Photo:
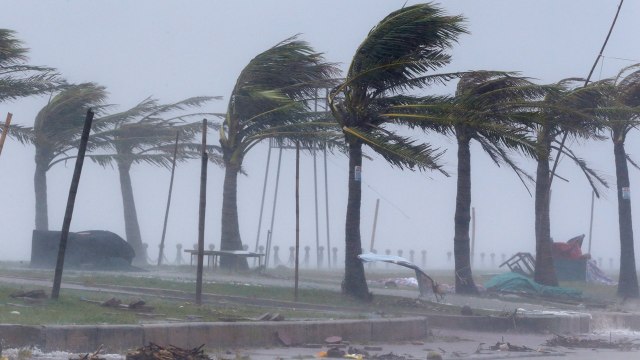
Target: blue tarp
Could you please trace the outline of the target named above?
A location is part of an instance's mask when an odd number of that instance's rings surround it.
[[[560,287],[547,286],[539,284],[527,277],[517,273],[511,272],[495,276],[488,280],[485,284],[485,288],[489,291],[515,293],[521,293],[537,295],[546,297],[563,298],[577,299],[581,298],[582,292],[576,289]]]

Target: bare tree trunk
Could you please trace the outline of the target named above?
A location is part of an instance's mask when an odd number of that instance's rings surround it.
[[[223,193],[221,233],[221,250],[243,250],[240,234],[237,206],[237,179],[239,171],[239,167],[235,165],[225,162],[225,175],[223,187]],[[239,258],[227,256],[222,256],[220,260],[220,267],[228,269],[248,269],[248,264],[246,258]]]
[[[138,265],[147,265],[147,254],[141,238],[141,233],[138,221],[130,174],[131,163],[120,162],[118,165],[124,214],[125,229],[127,242],[132,246],[136,255],[133,262]]]
[[[471,169],[470,138],[463,134],[458,134],[458,173],[457,186],[456,207],[454,221],[455,225],[454,244],[455,274],[455,281],[456,293],[463,294],[477,294],[478,292],[473,279],[470,258],[470,241],[469,232],[471,200]]]
[[[357,257],[361,252],[360,220],[361,198],[361,179],[359,178],[360,174],[356,174],[356,166],[360,172],[362,161],[362,144],[357,140],[351,140],[349,143],[349,168],[348,191],[348,198],[345,228],[345,273],[342,288],[343,293],[366,301],[370,301],[372,296],[368,289],[364,272],[364,268],[361,260]]]
[[[549,163],[550,143],[547,139],[546,134],[542,134],[543,138],[537,145],[543,147],[537,163],[535,206],[535,225],[536,247],[536,266],[534,280],[541,284],[553,286],[557,286],[558,283],[553,261],[551,249],[550,220],[550,170]]]
[[[47,180],[46,176],[47,172],[47,163],[40,160],[36,154],[36,167],[34,175],[35,205],[35,230],[49,230],[48,221],[47,185]],[[37,149],[35,153],[39,153]]]
[[[630,183],[629,178],[626,154],[623,141],[618,141],[614,140],[614,150],[617,184],[617,190],[619,221],[620,245],[621,254],[620,259],[620,269],[617,295],[626,298],[636,298],[640,297],[635,261],[631,206],[631,202],[629,198],[625,199],[623,196],[623,188],[629,188]],[[617,138],[614,133],[613,139]]]

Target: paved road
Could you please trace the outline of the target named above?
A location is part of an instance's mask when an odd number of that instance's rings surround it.
[[[628,360],[640,358],[640,352],[596,349],[569,349],[561,347],[547,347],[543,344],[552,335],[538,335],[482,333],[463,331],[433,329],[433,336],[423,342],[411,344],[393,343],[361,344],[352,344],[355,348],[363,350],[365,346],[380,346],[382,350],[368,351],[372,355],[382,355],[392,353],[398,356],[402,356],[406,359],[425,359],[427,354],[432,350],[443,354],[443,359],[476,359],[480,360],[499,359],[556,359],[579,360]],[[209,354],[214,359],[224,359],[233,360],[243,358],[248,358],[252,360],[295,359],[305,359],[317,358],[316,353],[328,348],[312,348],[292,347],[290,348],[223,349]],[[499,342],[508,342],[513,345],[526,346],[537,351],[529,352],[509,352],[488,350],[489,346],[494,345]],[[74,356],[66,352],[42,353],[35,351],[31,358],[41,360],[66,360]],[[640,333],[613,334],[613,342],[625,337],[640,340]],[[108,354],[104,357],[108,360],[120,360],[124,358],[121,354]],[[6,349],[3,354],[15,358],[17,354],[17,349]],[[601,337],[608,340],[608,334]],[[599,338],[595,334],[589,338]]]
[[[371,355],[379,355],[391,353],[404,356],[408,359],[425,359],[429,351],[436,351],[442,353],[444,359],[514,359],[518,358],[588,360],[628,360],[640,358],[640,351],[628,351],[593,349],[569,349],[561,347],[548,347],[544,346],[546,340],[553,336],[547,335],[533,335],[515,334],[507,335],[495,333],[442,330],[433,329],[434,336],[421,344],[368,344],[368,346],[382,346],[382,351],[371,351]],[[295,348],[274,348],[272,349],[262,349],[240,350],[237,355],[247,355],[252,360],[281,359],[294,359],[309,358],[322,349]],[[529,352],[509,352],[488,350],[488,346],[495,345],[497,341],[510,343],[513,345],[526,346],[539,351]],[[613,341],[618,340],[626,335],[613,335]],[[222,357],[232,359],[231,354],[222,354]],[[640,339],[640,332],[631,338]],[[365,345],[355,345],[356,348],[363,349]],[[485,349],[476,353],[479,348]],[[592,334],[591,338],[599,337]],[[602,337],[608,339],[608,334]]]

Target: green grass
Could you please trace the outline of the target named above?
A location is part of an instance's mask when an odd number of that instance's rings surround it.
[[[239,321],[257,317],[269,309],[230,304],[222,305],[206,305],[198,306],[189,302],[168,300],[156,298],[144,299],[148,305],[154,307],[153,313],[161,315],[154,317],[143,316],[131,310],[103,307],[98,304],[81,300],[86,299],[102,302],[116,296],[124,305],[139,298],[120,294],[112,294],[107,291],[99,293],[70,290],[62,290],[59,300],[46,299],[25,301],[20,299],[10,297],[10,294],[21,288],[17,286],[2,286],[0,288],[0,323],[32,325],[75,324],[135,324],[143,322],[164,321],[168,319],[185,321],[189,319],[196,321]],[[320,318],[325,315],[308,311],[298,311],[294,309],[277,311],[288,319],[303,318]]]

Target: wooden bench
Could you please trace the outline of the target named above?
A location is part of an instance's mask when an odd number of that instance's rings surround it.
[[[220,256],[231,256],[237,258],[258,258],[258,268],[262,267],[263,258],[265,254],[242,250],[206,250],[203,252],[203,256],[207,256],[207,266],[210,266],[214,269],[218,267],[219,259]],[[193,265],[193,257],[198,255],[198,250],[185,249],[184,252],[190,253],[191,257],[190,265]]]

